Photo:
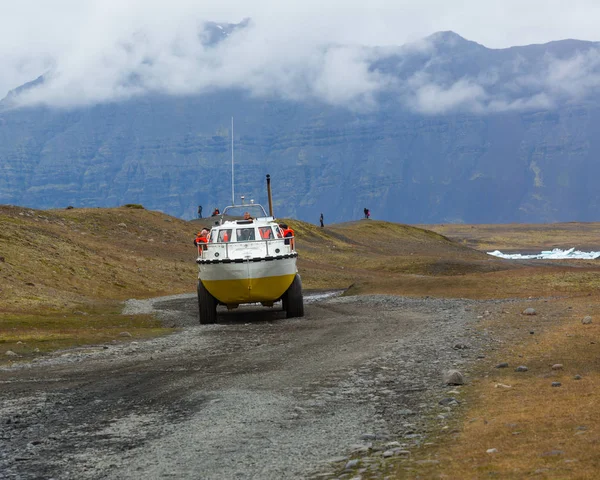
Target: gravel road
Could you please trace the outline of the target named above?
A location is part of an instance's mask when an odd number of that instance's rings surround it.
[[[453,407],[441,407],[437,402],[452,395],[441,379],[445,370],[456,368],[467,374],[481,352],[494,341],[476,326],[477,318],[496,304],[469,300],[375,296],[307,298],[305,318],[285,320],[283,312],[254,307],[221,312],[218,325],[200,326],[197,321],[197,303],[193,294],[125,303],[126,313],[153,312],[167,325],[182,328],[172,335],[148,341],[101,345],[59,353],[30,364],[16,364],[0,369],[0,479],[163,479],[236,479],[339,478],[350,459],[361,458],[360,467],[379,472],[385,455],[405,455],[421,441],[433,423],[445,422]]]

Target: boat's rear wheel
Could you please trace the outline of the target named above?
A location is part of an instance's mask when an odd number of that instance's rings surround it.
[[[302,290],[302,284],[300,276],[297,273],[292,283],[282,298],[283,308],[286,312],[286,318],[300,317],[304,317],[304,310]]]
[[[198,285],[197,289],[198,293],[199,315],[199,320],[200,324],[212,324],[216,323],[217,319],[217,310],[216,312],[217,303],[216,299],[209,293],[200,280],[198,280]]]

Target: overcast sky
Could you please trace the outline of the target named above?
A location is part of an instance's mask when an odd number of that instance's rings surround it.
[[[367,102],[371,93],[385,87],[388,80],[368,72],[368,59],[356,45],[400,45],[418,40],[437,31],[450,30],[493,49],[568,38],[600,41],[600,0],[594,0],[395,0],[223,0],[207,2],[199,0],[0,0],[0,99],[10,90],[46,72],[52,71],[51,81],[27,100],[57,105],[82,104],[123,98],[151,90],[169,93],[190,93],[220,86],[246,87],[254,94],[267,94],[274,89],[281,95],[292,98],[310,96],[336,104],[356,99]],[[206,52],[195,40],[201,21],[238,22],[247,17],[252,17],[252,28],[215,52]],[[145,78],[138,86],[123,87],[123,80],[133,75]],[[346,45],[324,51],[321,45]],[[467,83],[469,97],[474,86]]]

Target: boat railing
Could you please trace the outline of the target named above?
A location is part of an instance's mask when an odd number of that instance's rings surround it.
[[[222,259],[229,259],[271,257],[276,257],[295,252],[295,246],[294,237],[285,237],[287,238],[266,239],[252,240],[236,242],[216,242],[201,244],[198,245],[198,258],[215,260]]]

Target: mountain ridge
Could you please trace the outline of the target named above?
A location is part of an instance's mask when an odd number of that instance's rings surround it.
[[[600,199],[592,180],[600,171],[594,160],[600,152],[595,133],[600,117],[598,89],[593,81],[600,65],[574,62],[582,55],[595,56],[596,42],[550,42],[542,49],[490,49],[450,32],[440,32],[428,43],[434,47],[387,53],[371,62],[372,68],[395,81],[374,95],[375,106],[362,110],[317,100],[258,96],[237,87],[193,95],[168,96],[158,93],[76,108],[29,107],[0,110],[0,203],[46,208],[73,206],[116,206],[134,202],[187,219],[195,217],[197,205],[203,205],[205,212],[231,202],[231,116],[235,117],[236,192],[266,204],[263,183],[266,172],[273,176],[276,214],[316,222],[320,213],[333,222],[360,218],[363,207],[369,207],[376,218],[411,223],[466,223],[595,221]],[[585,68],[579,73],[565,68],[572,64]],[[571,76],[555,79],[566,71]],[[434,48],[437,41],[444,49]]]

